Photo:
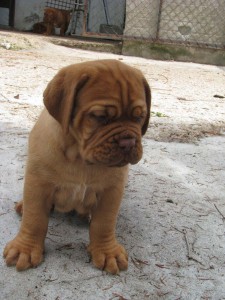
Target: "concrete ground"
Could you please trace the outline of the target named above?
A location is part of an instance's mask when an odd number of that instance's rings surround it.
[[[109,275],[94,268],[90,262],[86,249],[88,242],[88,225],[72,214],[63,214],[53,213],[50,220],[46,243],[45,260],[38,268],[19,273],[13,267],[7,268],[4,261],[0,256],[0,299],[5,300],[31,299],[40,300],[89,299],[93,300],[158,299],[209,299],[218,300],[225,299],[225,119],[225,68],[199,64],[156,61],[74,49],[51,44],[48,39],[41,36],[25,35],[0,31],[0,229],[0,251],[2,252],[5,244],[17,234],[21,219],[14,211],[14,203],[22,198],[24,171],[28,134],[42,108],[42,94],[47,83],[61,67],[78,62],[106,58],[118,59],[142,70],[152,88],[153,99],[151,124],[146,135],[143,139],[144,155],[140,163],[130,168],[129,180],[118,219],[117,234],[119,241],[124,244],[129,254],[129,270],[116,276]]]

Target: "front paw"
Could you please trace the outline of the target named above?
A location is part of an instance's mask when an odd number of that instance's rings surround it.
[[[119,274],[120,271],[125,270],[128,268],[128,256],[126,251],[123,246],[122,246],[116,242],[112,243],[114,244],[99,244],[91,243],[88,247],[88,251],[91,255],[93,264],[98,268],[112,274]]]
[[[9,242],[6,246],[3,254],[5,258],[6,264],[9,266],[16,265],[16,270],[20,271],[33,267],[35,267],[41,263],[43,259],[43,247],[38,244],[37,241],[28,238],[24,238],[18,235],[15,239]]]

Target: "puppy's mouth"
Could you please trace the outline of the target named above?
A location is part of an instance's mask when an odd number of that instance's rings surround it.
[[[142,147],[140,143],[139,143],[131,148],[130,149],[127,145],[127,141],[123,143],[127,146],[124,148],[117,145],[113,145],[111,148],[106,146],[97,147],[93,149],[89,153],[89,155],[84,158],[87,164],[90,165],[100,165],[110,167],[121,167],[125,166],[129,164],[136,164],[141,159],[142,155]]]
[[[109,162],[111,163],[106,163],[106,166],[109,167],[123,167],[129,164],[130,162],[128,159],[124,158],[123,159],[119,161]]]
[[[131,162],[127,159],[123,159],[119,161],[108,162],[99,160],[91,161],[89,160],[85,160],[86,164],[91,166],[92,165],[100,165],[108,167],[123,167],[129,164],[134,164],[138,162],[138,161],[134,163]]]
[[[101,133],[101,136],[98,132],[98,138],[96,138],[96,135],[92,136],[92,139],[85,143],[84,144],[83,152],[81,150],[81,155],[88,165],[89,164],[100,165],[110,167],[122,167],[128,164],[135,164],[141,159],[142,155],[142,151],[141,138],[140,133],[133,130],[121,130],[121,126],[119,129],[115,127],[110,131],[106,131]]]

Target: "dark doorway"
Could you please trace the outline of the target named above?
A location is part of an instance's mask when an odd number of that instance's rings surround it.
[[[0,26],[2,27],[6,26],[7,28],[8,26],[13,27],[14,25],[14,18],[15,4],[15,0],[0,0]]]

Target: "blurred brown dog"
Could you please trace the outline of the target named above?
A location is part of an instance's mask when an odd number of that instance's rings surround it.
[[[36,33],[41,34],[46,33],[47,29],[47,24],[46,24],[43,22],[37,22],[39,23],[35,23],[33,26],[33,32]]]
[[[18,212],[24,211],[20,230],[16,237],[5,246],[4,255],[8,265],[16,265],[18,271],[41,264],[43,253],[45,236],[47,231],[49,214],[53,204],[58,211],[65,212],[76,210],[80,215],[91,215],[90,232],[90,243],[88,248],[95,266],[114,274],[126,269],[128,265],[126,251],[117,241],[115,235],[115,229],[117,217],[127,178],[128,164],[135,164],[142,158],[142,137],[148,128],[151,97],[149,85],[141,72],[116,60],[101,60],[72,65],[61,69],[48,85],[44,93],[44,103],[46,107],[41,114],[29,136],[29,152],[26,170],[23,201],[19,202],[16,207]]]
[[[60,28],[60,35],[63,36],[64,36],[66,31],[67,31],[70,21],[71,15],[71,10],[64,10],[53,8],[51,8],[47,7],[46,9],[45,7],[43,21],[46,25],[47,27],[47,31],[44,33],[47,35],[53,35],[55,32],[55,28]]]

